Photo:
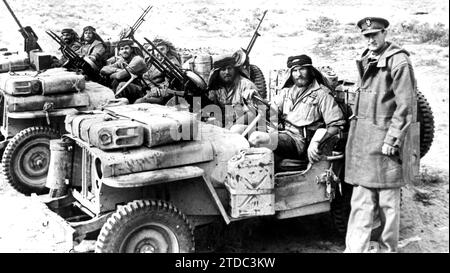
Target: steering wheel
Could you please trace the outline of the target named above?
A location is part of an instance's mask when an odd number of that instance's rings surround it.
[[[244,104],[255,117],[251,123],[246,127],[245,131],[240,135],[245,136],[251,131],[251,130],[255,128],[258,123],[263,117],[263,116],[260,109],[258,109],[258,105],[264,105],[266,108],[265,122],[267,127],[269,127],[273,129],[278,129],[278,126],[274,124],[273,123],[270,118],[271,117],[271,113],[275,112],[277,114],[278,110],[272,106],[269,102],[265,100],[258,95],[253,95],[250,101],[245,99],[243,99]]]

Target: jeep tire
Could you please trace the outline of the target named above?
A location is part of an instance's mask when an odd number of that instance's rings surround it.
[[[171,204],[163,201],[136,200],[118,208],[108,219],[101,230],[96,243],[95,252],[102,253],[185,253],[194,252],[194,231],[184,214]]]
[[[48,127],[31,127],[21,131],[11,139],[6,147],[2,157],[2,172],[7,182],[18,191],[26,195],[34,193],[39,194],[44,194],[49,191],[45,186],[50,160],[50,139],[57,139],[61,135],[55,130]]]

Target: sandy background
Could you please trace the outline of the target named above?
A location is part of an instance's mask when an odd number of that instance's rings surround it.
[[[318,0],[296,1],[292,0],[276,1],[261,0],[245,1],[191,0],[145,1],[115,0],[79,1],[47,0],[37,1],[9,0],[10,4],[24,26],[31,25],[39,37],[39,42],[45,51],[56,53],[58,47],[44,32],[48,29],[57,31],[69,26],[80,32],[85,25],[95,26],[104,40],[116,39],[122,27],[132,24],[149,3],[154,6],[136,35],[138,39],[160,37],[170,39],[179,49],[196,49],[216,54],[234,51],[241,47],[246,47],[257,23],[256,19],[265,9],[269,10],[260,30],[261,35],[251,53],[251,62],[261,67],[268,81],[271,70],[285,67],[287,56],[305,53],[311,56],[315,65],[329,65],[344,79],[355,80],[356,76],[354,61],[365,47],[354,23],[365,16],[380,16],[390,19],[391,29],[388,39],[397,42],[411,52],[411,59],[414,65],[419,88],[425,94],[434,112],[436,129],[434,142],[429,152],[421,161],[423,184],[416,187],[409,186],[406,190],[406,208],[402,217],[403,252],[448,252],[448,181],[449,147],[448,142],[449,106],[449,54],[448,37],[449,3],[445,0],[386,0],[372,1],[352,0],[332,1]],[[40,212],[29,198],[16,193],[0,180],[0,251],[65,251],[55,246],[55,242],[38,219]],[[264,227],[255,228],[253,235],[246,238],[247,243],[237,242],[236,251],[314,252],[338,252],[343,250],[343,241],[328,228],[323,228],[325,216],[293,220],[289,222],[295,229],[285,230],[286,222],[274,223],[273,229],[282,229],[284,235],[273,237]],[[7,47],[12,51],[23,50],[23,41],[17,26],[1,2],[0,7],[0,47]],[[205,245],[202,251],[220,251]]]

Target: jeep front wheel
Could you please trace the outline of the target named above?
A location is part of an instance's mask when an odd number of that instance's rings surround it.
[[[138,200],[128,203],[127,205],[119,207],[117,211],[111,215],[100,231],[96,244],[95,251],[101,253],[188,253],[194,251],[194,232],[185,215],[181,213],[178,209],[171,204],[163,201],[159,201]]]
[[[49,145],[50,139],[55,139],[60,137],[59,133],[53,129],[46,127],[31,127],[21,131],[10,140],[3,153],[2,162],[3,175],[9,184],[18,191],[29,196],[32,193],[43,194],[49,191],[45,186],[50,159],[50,149]]]

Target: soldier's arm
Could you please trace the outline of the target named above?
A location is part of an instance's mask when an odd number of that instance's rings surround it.
[[[339,133],[343,128],[346,122],[344,115],[342,111],[332,95],[330,93],[326,93],[319,101],[319,109],[321,113],[326,126],[327,131],[320,141],[321,142],[325,141],[326,139]]]
[[[133,58],[127,66],[128,71],[133,74],[140,76],[141,76],[146,72],[147,68],[147,66],[143,58],[138,56],[137,56]]]
[[[124,80],[131,76],[125,69],[119,69],[110,76],[111,78],[119,80]]]
[[[120,59],[116,59],[114,62],[108,65],[103,67],[100,71],[101,74],[104,75],[111,75],[123,69],[122,61]],[[113,57],[111,58],[115,58],[117,57]]]
[[[391,123],[383,143],[396,147],[400,147],[405,139],[406,131],[411,123],[412,119],[412,110],[414,106],[416,93],[415,80],[413,69],[411,64],[406,54],[393,55],[393,67],[391,71],[391,75],[393,80],[392,84],[392,88],[395,95],[396,108],[391,119]]]

